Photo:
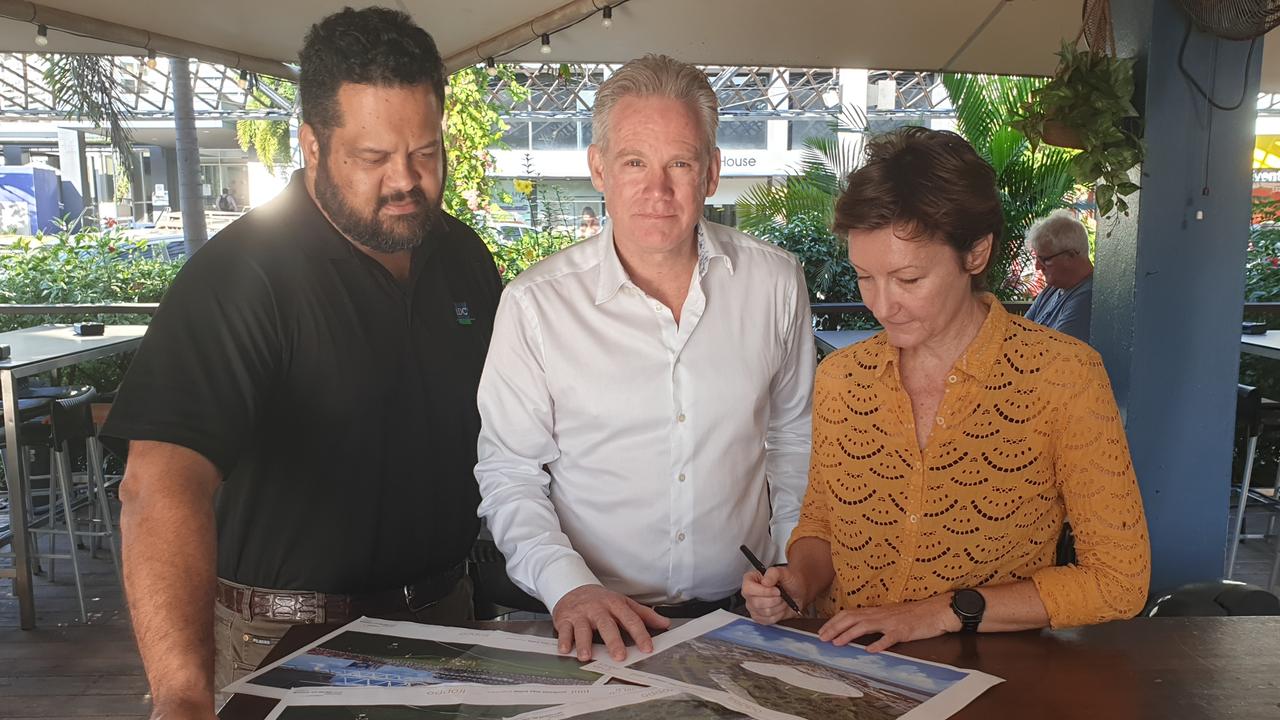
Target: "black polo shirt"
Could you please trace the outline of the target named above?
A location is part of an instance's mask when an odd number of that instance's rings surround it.
[[[476,393],[501,287],[492,257],[476,233],[452,217],[413,253],[411,282],[407,287],[338,233],[315,206],[299,171],[279,197],[228,226],[190,259],[168,291],[129,370],[103,432],[108,438],[162,441],[189,447],[212,461],[225,477],[217,502],[218,576],[256,587],[348,593],[374,592],[413,582],[464,560],[477,534],[478,489],[473,475],[479,426]]]

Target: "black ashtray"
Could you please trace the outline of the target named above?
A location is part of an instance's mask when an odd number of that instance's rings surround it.
[[[9,345],[5,344],[0,344],[0,360],[5,360],[9,358],[11,354],[11,349]]]
[[[73,331],[76,335],[83,336],[101,336],[104,334],[105,326],[102,322],[79,322],[73,324]]]
[[[1249,335],[1264,335],[1267,331],[1267,324],[1263,322],[1252,322],[1246,321],[1242,323],[1242,334]]]

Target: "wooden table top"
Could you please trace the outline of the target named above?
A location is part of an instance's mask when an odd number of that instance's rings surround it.
[[[1280,617],[1144,618],[1070,630],[947,636],[898,645],[892,651],[918,658],[986,672],[1005,679],[952,717],[958,720],[1048,719],[1075,720],[1143,720],[1247,718],[1280,718]],[[274,707],[276,700],[235,695],[219,714],[223,720],[261,720]],[[274,661],[339,627],[324,625],[292,628],[263,664]],[[480,623],[481,627],[548,636],[554,634],[549,622]],[[815,632],[822,621],[796,620],[789,625]]]

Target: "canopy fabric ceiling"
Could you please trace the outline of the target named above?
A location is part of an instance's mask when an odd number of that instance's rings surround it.
[[[632,0],[614,10],[614,27],[605,30],[595,16],[553,36],[553,54],[541,55],[537,41],[502,56],[501,61],[619,62],[649,52],[662,52],[693,63],[710,64],[809,67],[850,67],[890,70],[947,70],[1030,75],[1051,73],[1062,40],[1074,38],[1079,27],[1081,2],[1070,0],[656,0]],[[43,0],[42,5],[240,53],[288,63],[294,62],[305,31],[316,20],[349,4],[350,0],[126,0]],[[403,9],[432,33],[446,58],[563,5],[568,0],[381,0],[382,4]],[[51,28],[46,51],[140,54],[139,49],[68,35]],[[36,52],[32,24],[0,18],[0,52]],[[1280,51],[1264,55],[1263,91],[1280,92]]]

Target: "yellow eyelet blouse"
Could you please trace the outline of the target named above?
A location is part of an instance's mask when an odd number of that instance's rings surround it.
[[[1085,344],[1007,312],[988,294],[989,313],[979,333],[946,379],[948,385],[925,450],[918,449],[911,402],[900,382],[897,351],[882,334],[833,354],[819,366],[815,385],[810,480],[800,521],[790,538],[818,537],[831,543],[836,579],[817,603],[820,613],[929,598],[953,589],[988,586],[1033,579],[1054,628],[1083,625],[1136,615],[1146,600],[1150,575],[1150,550],[1145,517],[1119,413],[1100,356]],[[1078,565],[1055,567],[1056,544],[1068,517],[1074,531]]]

